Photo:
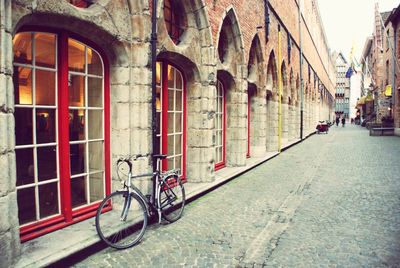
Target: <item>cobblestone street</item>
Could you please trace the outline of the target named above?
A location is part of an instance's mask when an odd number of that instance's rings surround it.
[[[130,249],[119,251],[108,248],[88,257],[74,266],[79,267],[298,267],[334,266],[345,267],[370,267],[399,266],[400,259],[400,137],[370,137],[365,129],[357,126],[333,127],[328,134],[315,135],[289,149],[267,162],[187,205],[182,219],[170,225],[153,225],[149,227],[141,243]]]

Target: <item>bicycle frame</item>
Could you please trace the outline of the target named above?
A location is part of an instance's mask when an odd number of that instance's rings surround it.
[[[159,201],[155,202],[155,197],[159,195],[160,191],[160,180],[161,176],[160,171],[160,164],[161,160],[159,158],[157,161],[157,168],[155,172],[151,173],[141,174],[132,176],[132,165],[129,161],[125,161],[129,166],[128,180],[125,186],[128,190],[128,193],[137,195],[143,202],[145,206],[147,215],[150,217],[151,215],[151,209],[157,211],[159,224],[161,221],[161,205]],[[133,186],[132,180],[136,178],[141,178],[143,177],[152,177],[152,180],[157,180],[155,181],[156,189],[152,190],[150,198],[148,198],[142,194],[142,193],[134,184]],[[129,209],[129,205],[123,208],[123,213],[121,216],[121,220],[124,220]]]

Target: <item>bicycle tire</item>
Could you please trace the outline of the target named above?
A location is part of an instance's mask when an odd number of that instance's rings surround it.
[[[145,233],[148,221],[148,217],[146,208],[142,200],[135,194],[131,193],[128,201],[129,191],[119,191],[110,194],[103,200],[98,208],[96,215],[96,229],[99,236],[107,245],[117,249],[124,249],[133,246],[139,242]]]
[[[177,175],[173,174],[168,176],[161,182],[158,200],[161,211],[162,218],[166,220],[171,223],[177,220],[182,216],[186,200],[185,199],[185,190],[182,183],[181,179]]]

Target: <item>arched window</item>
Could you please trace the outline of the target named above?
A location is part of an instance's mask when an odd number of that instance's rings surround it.
[[[14,59],[15,130],[16,144],[17,196],[22,242],[54,229],[53,224],[62,227],[92,215],[101,199],[110,191],[109,170],[109,99],[108,72],[102,57],[96,50],[64,32],[48,32],[31,31],[17,33],[13,39]]]
[[[160,152],[168,155],[167,161],[163,161],[162,168],[164,170],[180,169],[184,179],[185,177],[185,161],[186,155],[185,148],[186,126],[185,113],[186,109],[185,96],[185,82],[182,73],[175,67],[165,62],[157,62],[156,67],[156,92],[157,96],[156,100],[157,120],[157,140],[159,151]]]
[[[216,140],[216,144],[215,148],[216,154],[215,169],[219,169],[225,166],[225,116],[226,112],[225,95],[224,87],[221,81],[219,80],[217,81],[216,94],[217,98],[216,99],[216,113],[215,118]]]
[[[186,28],[187,23],[186,20],[186,15],[178,0],[164,0],[164,19],[168,34],[175,44],[177,44],[181,41],[180,39]]]
[[[86,8],[93,4],[93,3],[97,1],[95,0],[68,0],[68,2],[77,7],[82,8]]]

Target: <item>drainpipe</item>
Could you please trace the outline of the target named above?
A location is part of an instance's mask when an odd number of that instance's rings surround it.
[[[303,120],[304,100],[304,94],[302,69],[303,63],[302,41],[301,26],[301,21],[302,17],[301,12],[301,1],[303,0],[298,0],[298,15],[299,19],[298,23],[299,27],[299,37],[300,57],[300,90],[301,100],[300,107],[301,105],[300,112],[300,139],[303,140]]]
[[[151,44],[151,63],[152,77],[151,75],[152,83],[152,153],[154,153],[156,146],[156,118],[156,56],[157,50],[156,52],[157,46],[157,0],[152,0],[152,21]],[[155,203],[155,197],[156,181],[152,179],[152,188],[151,201]],[[153,173],[156,169],[156,161],[152,158]]]
[[[280,25],[278,25],[278,92],[279,90],[278,99],[278,152],[282,151],[281,150],[282,129],[282,77],[281,68],[282,62],[281,64],[282,59],[281,44],[281,36]]]
[[[392,114],[394,119],[394,114],[395,114],[393,110],[396,106],[395,103],[395,99],[396,99],[394,95],[395,91],[395,83],[396,65],[396,55],[397,47],[396,42],[398,41],[396,40],[397,34],[397,30],[394,26],[394,22],[392,22],[393,30],[393,37],[394,43],[392,49],[392,80],[391,105],[391,116]]]

